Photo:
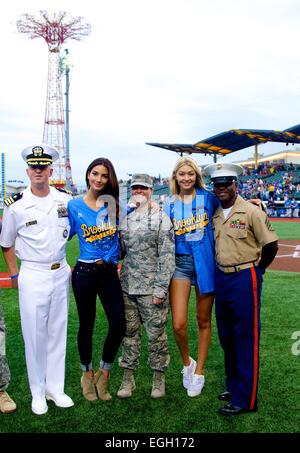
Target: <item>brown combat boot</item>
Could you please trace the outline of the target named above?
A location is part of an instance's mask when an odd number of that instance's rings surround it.
[[[153,382],[152,387],[151,398],[156,399],[162,398],[165,397],[165,377],[164,372],[156,371],[154,371],[153,376]]]
[[[16,411],[16,407],[17,408],[15,403],[10,397],[6,391],[1,391],[0,394],[0,411],[3,413],[11,413]]]
[[[94,378],[93,374],[88,372],[84,372],[82,375],[81,379],[81,383],[82,391],[84,398],[89,401],[93,401],[98,400],[98,397],[96,389],[94,382]]]
[[[123,379],[120,387],[116,395],[120,398],[129,398],[132,396],[132,392],[134,391],[136,387],[134,377],[134,370],[130,369],[124,369]]]
[[[101,370],[100,369],[95,373],[94,378],[94,383],[96,386],[97,391],[99,399],[106,401],[113,399],[108,390],[108,379],[105,378]]]

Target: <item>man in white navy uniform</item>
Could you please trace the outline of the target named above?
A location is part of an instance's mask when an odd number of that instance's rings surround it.
[[[31,185],[25,189],[23,193],[12,196],[4,201],[5,205],[0,243],[7,266],[11,275],[12,287],[19,289],[19,300],[22,330],[25,346],[26,363],[30,389],[32,396],[32,411],[39,416],[48,411],[47,400],[53,400],[57,407],[70,407],[74,405],[72,399],[64,393],[66,342],[69,296],[70,268],[66,261],[66,244],[70,230],[67,209],[67,204],[71,196],[61,189],[48,186],[53,170],[50,165],[58,158],[58,153],[54,148],[44,145],[26,147],[21,153],[28,166],[26,171]],[[16,257],[21,260],[20,272],[18,272]]]

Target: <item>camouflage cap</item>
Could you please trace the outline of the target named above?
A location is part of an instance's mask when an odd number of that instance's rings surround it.
[[[152,177],[146,174],[133,174],[132,176],[131,183],[131,187],[139,185],[142,186],[150,188],[153,188],[153,182]]]

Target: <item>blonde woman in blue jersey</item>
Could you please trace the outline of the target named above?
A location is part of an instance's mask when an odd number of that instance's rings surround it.
[[[214,298],[214,240],[212,226],[212,216],[215,210],[219,206],[219,202],[213,194],[205,189],[200,170],[194,160],[189,157],[182,157],[177,162],[173,171],[170,184],[170,196],[165,205],[165,210],[169,215],[174,225],[175,239],[176,268],[170,285],[170,301],[172,312],[172,319],[174,335],[183,360],[183,385],[187,392],[188,396],[193,397],[201,393],[205,381],[204,368],[209,349],[211,337],[211,315]],[[196,313],[198,325],[198,339],[197,344],[198,354],[197,361],[190,356],[190,349],[188,331],[188,305],[192,285],[195,285],[196,297]]]
[[[89,165],[86,172],[86,182],[88,190],[84,197],[71,200],[68,205],[69,219],[71,228],[70,237],[77,234],[79,240],[80,254],[72,275],[72,284],[79,317],[78,346],[82,372],[81,383],[83,395],[87,400],[110,400],[111,396],[108,390],[108,381],[112,366],[125,332],[125,317],[123,297],[117,270],[119,251],[117,230],[119,214],[119,189],[114,167],[108,159],[98,158]],[[107,319],[109,328],[105,341],[98,371],[94,373],[92,362],[92,343],[96,312],[96,304],[97,294],[100,299]]]

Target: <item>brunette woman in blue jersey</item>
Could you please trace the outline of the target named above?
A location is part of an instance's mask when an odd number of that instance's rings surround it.
[[[119,191],[118,182],[113,165],[107,158],[97,158],[89,165],[86,172],[86,182],[88,190],[84,197],[71,200],[68,205],[69,218],[71,228],[70,237],[77,234],[79,240],[80,254],[72,275],[72,284],[79,317],[78,346],[82,372],[81,385],[83,394],[86,399],[91,401],[96,399],[107,400],[111,399],[108,389],[108,379],[115,358],[125,332],[125,318],[123,298],[117,270],[119,250],[118,243]],[[109,329],[104,344],[99,370],[94,373],[92,363],[92,343],[96,312],[96,300],[98,294],[108,321]]]
[[[170,196],[165,205],[165,210],[169,215],[174,225],[175,237],[176,268],[170,285],[170,300],[172,312],[173,329],[177,345],[181,354],[184,367],[182,371],[183,377],[183,385],[190,397],[198,396],[201,392],[204,384],[204,367],[210,345],[211,333],[211,315],[214,298],[214,241],[212,225],[212,216],[219,203],[215,195],[205,189],[200,170],[194,160],[189,157],[183,157],[178,160],[173,171],[170,184]],[[197,363],[190,355],[190,350],[188,332],[188,305],[192,285],[195,285],[196,295],[196,313],[198,325],[198,354]]]

